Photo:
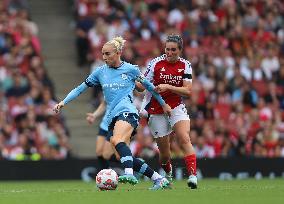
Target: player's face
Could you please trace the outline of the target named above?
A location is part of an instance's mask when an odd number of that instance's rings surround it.
[[[165,49],[165,53],[167,57],[167,60],[172,63],[177,61],[180,55],[181,51],[179,48],[177,43],[173,42],[167,42],[166,45]]]
[[[113,67],[118,67],[120,64],[120,53],[118,53],[113,45],[104,45],[102,49],[102,51],[103,59],[108,66]]]

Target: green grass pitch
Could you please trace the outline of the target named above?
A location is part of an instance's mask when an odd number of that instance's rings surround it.
[[[85,183],[81,181],[51,181],[17,182],[13,181],[9,182],[0,182],[0,204],[86,204],[100,204],[104,203],[115,204],[125,204],[129,203],[134,204],[163,204],[167,203],[174,204],[191,204],[195,203],[202,204],[251,204],[284,204],[284,179],[270,179],[256,180],[252,179],[242,180],[222,181],[214,179],[204,179],[200,181],[197,190],[191,190],[187,188],[185,181],[175,181],[171,190],[152,191],[146,190],[151,186],[151,182],[141,182],[137,185],[133,187],[126,184],[120,184],[117,190],[113,191],[98,191],[94,182],[90,183]]]

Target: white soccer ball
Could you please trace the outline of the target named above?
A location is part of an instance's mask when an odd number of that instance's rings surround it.
[[[114,170],[110,169],[103,169],[97,174],[96,179],[96,183],[97,187],[101,190],[115,190],[117,188],[118,182],[118,176],[116,172]]]

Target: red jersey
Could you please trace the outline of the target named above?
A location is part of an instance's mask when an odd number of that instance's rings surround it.
[[[151,60],[144,75],[150,81],[156,86],[160,84],[169,84],[173,86],[179,87],[183,87],[183,82],[184,80],[192,82],[192,72],[191,63],[185,59],[181,58],[175,63],[171,63],[166,60],[166,56],[165,54],[152,60]],[[144,109],[150,114],[162,114],[163,110],[158,102],[149,91],[145,95],[142,106],[142,109]],[[169,91],[161,93],[161,95],[165,101],[172,109],[176,107],[182,103],[182,97],[179,95]]]

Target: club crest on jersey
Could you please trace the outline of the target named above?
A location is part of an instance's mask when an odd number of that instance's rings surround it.
[[[165,71],[165,68],[163,67],[162,66],[161,71]]]
[[[128,76],[127,75],[123,73],[122,75],[121,73],[121,77],[123,80],[127,80],[128,78]]]

